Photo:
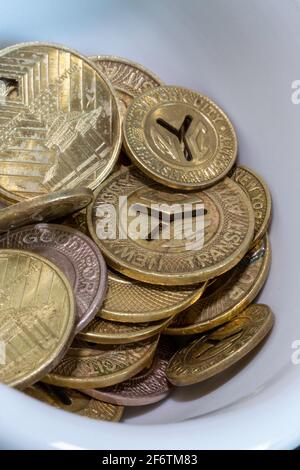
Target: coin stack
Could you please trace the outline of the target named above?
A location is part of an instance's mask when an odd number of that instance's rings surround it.
[[[151,404],[166,398],[174,387],[199,383],[231,367],[265,339],[275,320],[267,305],[252,303],[265,282],[269,271],[271,254],[267,231],[271,215],[271,197],[265,181],[251,169],[236,164],[237,140],[234,127],[222,109],[206,96],[183,87],[164,85],[160,79],[138,64],[111,56],[85,57],[70,49],[42,43],[29,43],[9,47],[0,51],[0,290],[0,381],[58,408],[96,419],[120,421],[125,407]]]

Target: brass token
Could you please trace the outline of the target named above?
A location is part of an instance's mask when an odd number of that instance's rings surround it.
[[[62,189],[81,187],[95,189],[111,171],[117,159],[121,144],[121,125],[117,102],[113,89],[92,61],[67,48],[44,43],[25,43],[2,49],[0,53],[0,86],[6,87],[7,92],[1,102],[0,145],[0,195],[13,202]]]
[[[199,300],[186,310],[178,315],[174,321],[165,332],[172,335],[188,335],[202,332],[216,327],[232,319],[235,315],[239,313],[251,303],[264,285],[269,271],[271,259],[271,251],[269,242],[266,235],[265,238],[242,259],[238,265],[228,272],[217,278],[214,283],[207,287],[201,299]]]
[[[237,153],[237,138],[233,127],[225,113],[214,103],[206,97],[189,89],[173,86],[164,86],[157,88],[153,88],[135,99],[128,108],[124,121],[124,144],[128,154],[141,170],[157,181],[167,186],[180,189],[191,190],[207,187],[224,178],[234,164]]]
[[[74,335],[75,319],[75,311],[73,294],[70,285],[66,278],[58,268],[48,260],[32,253],[19,250],[2,249],[0,253],[0,342],[4,359],[0,363],[0,381],[8,385],[18,387],[24,387],[37,381],[59,362],[66,351]]]
[[[36,222],[49,221],[63,217],[87,206],[93,199],[93,192],[87,188],[74,189],[54,192],[49,194],[32,198],[33,199],[23,201],[0,210],[0,232],[4,232]]]
[[[113,56],[94,56],[90,58],[102,73],[109,81],[116,91],[119,100],[121,116],[125,116],[127,108],[133,100],[133,98],[147,91],[152,88],[163,85],[162,81],[151,72],[139,64],[133,62],[125,59]]]
[[[204,291],[206,284],[204,283],[193,286],[176,287],[170,286],[171,287],[147,284],[125,277],[118,273],[108,270],[108,290],[103,304],[98,316],[106,320],[129,323],[140,323],[151,322],[168,318],[185,309],[199,298]]]
[[[100,186],[93,203],[87,210],[88,226],[92,238],[98,243],[110,266],[130,277],[146,282],[163,285],[184,285],[198,283],[222,274],[237,264],[247,252],[253,239],[254,227],[254,214],[248,197],[240,186],[229,178],[224,179],[214,186],[203,191],[182,194],[168,189],[152,181],[136,168],[129,167],[114,174]],[[113,205],[116,216],[116,236],[112,238],[102,236],[102,215],[108,204]],[[198,207],[202,208],[199,220],[204,223],[190,235],[184,235],[177,239],[178,228],[175,215],[183,215],[189,227],[193,224],[194,215],[198,213]],[[160,219],[165,215],[162,208],[163,203],[180,211],[169,214],[169,223],[163,226]],[[169,240],[164,236],[153,237],[152,222],[157,222],[156,229],[170,229]],[[143,227],[144,235],[131,237],[131,226],[137,224]],[[188,204],[193,209],[188,213],[184,211]],[[120,200],[120,196],[127,196],[127,198]],[[159,209],[153,210],[159,203]]]
[[[90,398],[76,390],[57,388],[49,385],[38,383],[25,389],[24,392],[31,397],[60,409],[77,414],[81,416],[88,417],[94,419],[116,422],[120,421],[124,411],[124,407],[107,403]]]
[[[206,334],[195,340],[190,343],[174,355],[169,363],[166,374],[171,383],[178,386],[189,385],[200,382],[212,377],[226,369],[241,359],[258,345],[264,338],[272,328],[274,321],[274,317],[271,310],[268,306],[261,304],[252,304],[245,309],[241,314],[211,333]]]
[[[80,342],[78,341],[74,343],[65,356],[54,370],[42,379],[46,383],[63,387],[79,389],[98,388],[109,386],[119,383],[135,375],[143,369],[153,357],[158,343],[158,336],[136,343],[121,345],[104,345]]]
[[[149,323],[141,323],[137,324],[114,322],[98,318],[93,319],[87,327],[76,336],[81,340],[94,343],[105,344],[123,344],[135,342],[143,340],[156,335],[165,329],[169,325],[173,318],[173,317]]]
[[[252,205],[255,217],[255,227],[253,244],[254,244],[263,237],[267,230],[271,216],[271,196],[268,188],[262,177],[252,170],[244,166],[236,166],[233,170],[230,176],[236,182],[241,185],[249,197]]]

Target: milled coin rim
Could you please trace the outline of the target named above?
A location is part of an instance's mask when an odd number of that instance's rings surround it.
[[[68,295],[70,308],[69,309],[69,317],[63,337],[60,337],[56,348],[44,363],[29,376],[25,376],[25,379],[16,380],[5,384],[10,386],[22,389],[38,381],[47,373],[49,369],[56,367],[68,349],[74,338],[76,317],[75,310],[75,302],[72,289],[68,280],[64,274],[56,265],[46,258],[30,251],[14,249],[0,249],[0,254],[9,253],[22,254],[28,257],[34,257],[39,261],[50,266],[50,267],[62,280],[66,288],[66,291]]]
[[[229,321],[244,310],[256,297],[265,284],[270,270],[272,254],[271,251],[271,247],[269,239],[266,234],[262,241],[265,251],[263,257],[263,261],[261,269],[250,290],[247,295],[243,297],[240,301],[231,308],[226,310],[221,314],[211,320],[204,321],[200,323],[196,323],[186,326],[175,327],[169,326],[164,332],[164,334],[175,336],[191,335],[208,331]],[[186,312],[182,312],[183,316]],[[201,306],[199,306],[200,310]]]
[[[261,175],[260,176],[257,172],[245,165],[236,165],[236,167],[232,169],[233,173],[240,168],[246,172],[250,173],[253,177],[257,179],[259,183],[263,188],[266,198],[266,215],[263,223],[257,233],[254,233],[253,246],[260,240],[264,237],[270,224],[272,215],[272,199],[270,191],[267,184]],[[232,178],[236,183],[240,185],[249,197],[247,190],[244,186],[234,179],[234,174]]]
[[[245,235],[243,242],[235,252],[235,256],[232,255],[221,262],[217,263],[212,267],[206,268],[193,272],[181,274],[174,273],[170,274],[162,274],[155,272],[149,272],[137,267],[132,267],[129,263],[122,261],[122,265],[119,259],[108,250],[97,236],[93,224],[92,212],[95,203],[100,192],[123,173],[131,171],[135,167],[129,166],[114,173],[100,185],[94,195],[94,202],[87,207],[87,224],[89,233],[91,237],[100,248],[109,266],[128,277],[140,281],[151,284],[156,284],[166,286],[181,286],[198,284],[220,275],[234,267],[244,256],[250,248],[253,238],[255,222],[253,209],[248,196],[242,188],[228,176],[218,183],[227,182],[231,185],[235,186],[245,207],[248,211],[249,221],[248,229]],[[204,192],[214,190],[210,187],[202,190]],[[144,182],[141,181],[141,187]]]
[[[159,339],[159,335],[155,338],[154,338],[148,351],[140,360],[116,373],[104,376],[89,378],[84,379],[71,377],[65,377],[51,372],[41,379],[40,381],[53,385],[81,390],[93,388],[100,388],[115,385],[126,380],[139,373],[152,359],[156,351]],[[87,347],[88,349],[88,342]]]
[[[190,191],[197,189],[204,189],[214,185],[225,177],[233,167],[236,161],[238,149],[238,143],[235,128],[227,115],[220,106],[207,96],[195,90],[180,86],[172,85],[163,85],[163,86],[152,88],[134,98],[133,102],[128,107],[122,124],[123,132],[123,145],[129,157],[140,169],[144,173],[149,177],[165,186],[178,189]],[[127,121],[132,107],[135,106],[138,101],[142,101],[147,96],[158,91],[161,88],[168,90],[173,89],[178,89],[201,96],[221,114],[231,131],[233,148],[232,157],[230,163],[222,173],[208,180],[195,183],[190,182],[186,183],[181,181],[163,177],[158,173],[147,166],[145,162],[141,161],[129,142],[127,134]],[[166,162],[165,166],[172,166],[171,163]],[[152,153],[149,149],[147,152]]]
[[[251,304],[239,314],[241,316],[254,306],[266,309],[266,313],[264,322],[259,331],[257,331],[255,335],[237,351],[229,356],[227,356],[203,371],[198,375],[191,375],[183,376],[179,374],[177,375],[169,371],[172,363],[180,354],[184,354],[185,351],[193,345],[191,344],[198,342],[202,336],[190,342],[190,343],[174,354],[169,363],[166,372],[167,378],[173,385],[180,386],[192,385],[196,383],[200,383],[217,375],[218,374],[223,372],[236,363],[237,363],[258,346],[270,332],[274,324],[274,315],[270,307],[265,304]],[[209,336],[209,331],[206,336]]]
[[[122,130],[121,119],[117,95],[114,88],[102,72],[97,68],[92,60],[73,49],[57,43],[47,42],[32,41],[30,42],[23,42],[6,47],[0,50],[0,58],[11,52],[24,47],[40,46],[41,47],[50,47],[58,49],[71,54],[75,56],[84,62],[86,62],[99,76],[104,82],[112,96],[115,103],[117,120],[116,133],[116,140],[115,147],[113,151],[108,165],[106,165],[105,169],[97,179],[93,183],[88,186],[90,189],[95,190],[102,181],[104,181],[113,169],[118,159],[122,144]],[[23,201],[30,198],[21,197],[12,192],[8,191],[0,185],[0,195],[10,204]]]

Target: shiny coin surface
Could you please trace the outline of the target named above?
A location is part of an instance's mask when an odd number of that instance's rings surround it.
[[[249,198],[238,184],[227,178],[207,190],[184,194],[170,190],[152,181],[136,168],[129,167],[112,175],[100,186],[93,203],[88,209],[88,228],[92,237],[100,247],[108,262],[115,269],[130,277],[146,282],[163,285],[184,285],[198,283],[222,274],[237,264],[247,252],[253,239],[254,227],[254,215]],[[116,237],[106,238],[102,234],[103,215],[107,209],[107,204],[111,204],[115,209],[116,217]],[[128,198],[120,199],[120,195]],[[142,227],[140,232],[136,227]]]
[[[162,286],[147,284],[131,279],[108,269],[108,287],[106,296],[103,304],[98,316],[104,319],[113,321],[129,323],[140,323],[151,322],[168,318],[183,310],[197,300],[203,294],[206,284],[204,283],[193,286],[175,287]]]
[[[151,366],[145,369],[139,374],[126,381],[111,387],[107,388],[88,390],[84,392],[90,396],[103,401],[114,404],[128,406],[140,406],[155,403],[162,400],[168,396],[172,387],[166,376],[166,370],[168,363],[176,349],[172,343],[163,338],[160,342]]]
[[[7,89],[1,104],[0,145],[0,195],[13,202],[63,189],[86,187],[93,189],[110,173],[117,159],[121,144],[121,125],[117,102],[113,89],[109,83],[93,63],[76,52],[66,48],[42,43],[26,43],[2,49],[0,53],[0,84]]]
[[[271,195],[267,186],[262,177],[252,170],[244,166],[236,166],[233,170],[230,176],[236,182],[241,185],[249,197],[252,205],[255,217],[255,227],[253,244],[254,244],[263,237],[267,230],[271,216]]]
[[[139,373],[149,362],[153,356],[157,347],[158,337],[153,337],[142,342],[123,345],[103,345],[80,342],[75,342],[56,368],[42,380],[47,383],[64,387],[79,389],[86,389],[102,387],[113,385],[121,382]]]
[[[35,254],[18,250],[0,250],[0,342],[2,346],[0,368],[0,381],[8,385],[22,388],[37,381],[59,362],[66,351],[74,335],[75,315],[75,310],[73,294],[69,283],[63,273],[50,261]]]
[[[25,389],[24,392],[31,397],[53,406],[59,409],[77,414],[81,416],[88,417],[93,419],[111,421],[115,422],[120,421],[125,407],[110,404],[94,399],[90,399],[85,395],[76,390],[59,388],[45,384],[38,383]]]
[[[63,191],[59,191],[42,196],[35,197],[29,200],[25,200],[23,201],[0,210],[0,232],[11,230],[31,223],[46,222],[63,217],[73,212],[83,208],[92,202],[93,198],[93,192],[87,188],[79,188]]]
[[[171,325],[167,328],[166,333],[174,335],[188,335],[202,332],[211,329],[228,321],[241,311],[253,301],[263,286],[266,280],[269,271],[271,259],[271,250],[267,235],[263,240],[244,257],[236,267],[219,277],[210,285],[206,289],[200,300],[199,300],[186,310],[179,314]]]
[[[132,101],[134,97],[147,91],[152,88],[162,85],[162,81],[151,72],[139,64],[133,62],[125,59],[113,56],[94,56],[90,58],[110,82],[116,91],[119,99],[121,116],[124,116],[127,108]]]
[[[270,331],[274,322],[274,317],[272,311],[268,306],[261,304],[252,304],[245,309],[242,313],[229,322],[212,332],[202,336],[189,344],[175,354],[169,363],[167,370],[167,376],[171,383],[178,386],[194,384],[210,378],[226,369],[241,359],[259,344]]]
[[[152,89],[135,99],[128,108],[124,121],[124,144],[128,154],[139,167],[152,178],[167,186],[188,190],[203,188],[211,185],[224,178],[235,162],[237,151],[237,138],[233,127],[226,115],[216,104],[206,97],[191,90],[174,86],[165,86]]]
[[[143,340],[156,335],[160,332],[166,329],[171,322],[173,317],[149,323],[142,323],[138,324],[114,322],[97,317],[96,316],[84,330],[77,335],[78,338],[84,341],[102,344],[125,344]]]
[[[100,251],[93,241],[79,231],[63,225],[49,224],[37,224],[20,228],[10,232],[0,237],[0,247],[7,248],[17,248],[37,253],[49,259],[58,266],[68,279],[75,295],[76,309],[76,333],[82,329],[92,320],[99,310],[101,306],[105,296],[107,284],[107,273],[106,264]]]

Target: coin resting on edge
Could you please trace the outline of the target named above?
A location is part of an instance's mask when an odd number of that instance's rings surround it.
[[[156,335],[170,324],[173,318],[172,317],[154,322],[137,324],[116,322],[109,321],[98,317],[93,319],[87,327],[77,335],[77,338],[89,342],[103,344],[123,344],[135,342],[143,340]]]
[[[0,361],[0,382],[20,388],[27,386],[37,381],[59,362],[66,351],[74,335],[75,317],[75,311],[73,294],[69,283],[63,273],[50,261],[35,254],[19,250],[0,250],[0,270],[1,274],[0,287],[0,341],[4,346],[5,361]]]
[[[89,398],[85,395],[76,390],[59,388],[51,386],[47,384],[37,383],[25,389],[24,392],[29,396],[43,402],[62,410],[78,414],[78,415],[94,419],[112,421],[116,422],[120,420],[124,411],[124,407],[106,403],[101,401]]]
[[[78,341],[73,344],[65,356],[54,370],[42,379],[45,382],[50,384],[69,388],[84,389],[103,387],[117,384],[137,374],[147,365],[154,355],[158,341],[158,337],[154,337],[137,343],[121,345],[104,345],[88,343]]]
[[[174,321],[167,329],[164,333],[175,335],[188,335],[202,332],[211,329],[228,321],[251,303],[257,295],[265,282],[269,271],[271,259],[271,250],[269,241],[266,235],[240,262],[240,263],[231,270],[216,279],[213,284],[207,287],[202,297],[189,308],[178,315]]]
[[[100,247],[109,265],[128,276],[151,284],[180,285],[198,283],[222,274],[237,264],[246,253],[252,243],[254,230],[254,214],[248,197],[240,186],[229,178],[225,178],[213,187],[202,191],[183,193],[175,192],[152,181],[136,168],[129,167],[112,175],[100,186],[93,203],[88,208],[87,213],[89,233]],[[111,204],[114,208],[116,216],[116,237],[109,238],[102,236],[102,229],[107,222],[105,215],[107,211],[107,204]],[[185,224],[185,230],[181,238],[176,236],[182,233],[182,219]],[[167,240],[163,231],[170,229]],[[164,216],[169,216],[169,222],[164,222]],[[169,213],[165,211],[166,206],[173,211]],[[119,200],[119,196],[128,196],[124,199]],[[193,228],[195,218],[198,225]],[[138,231],[137,227],[142,227],[142,233]],[[181,216],[178,224],[177,214]]]
[[[117,96],[119,100],[121,116],[124,116],[127,108],[132,101],[134,97],[147,91],[152,88],[163,85],[162,81],[151,72],[139,64],[133,62],[126,59],[113,56],[92,56],[90,58],[112,85],[116,91]]]
[[[108,288],[104,302],[98,316],[107,320],[128,323],[140,323],[151,322],[168,318],[183,310],[197,300],[203,293],[206,285],[205,283],[189,286],[170,287],[146,284],[126,277],[116,272],[108,270]]]
[[[255,219],[255,227],[253,244],[260,240],[266,232],[271,218],[271,195],[267,186],[262,177],[252,170],[244,166],[240,166],[235,167],[230,175],[230,177],[242,187],[249,197],[254,211]]]
[[[210,378],[226,369],[241,359],[259,344],[272,328],[274,321],[274,317],[272,312],[268,306],[261,304],[252,304],[246,308],[243,312],[229,322],[210,333],[204,335],[190,343],[174,355],[169,363],[166,374],[171,383],[178,386],[194,384]]]
[[[83,392],[90,396],[109,403],[127,406],[140,406],[155,403],[162,400],[168,396],[172,387],[166,376],[166,370],[168,363],[175,351],[175,348],[171,341],[166,341],[167,338],[163,338],[159,343],[156,354],[150,367],[145,369],[136,376],[124,382],[111,387],[99,389],[86,390]]]
[[[59,191],[41,196],[35,197],[29,200],[25,200],[0,210],[0,232],[14,229],[31,223],[46,222],[62,217],[84,208],[93,201],[93,192],[87,188],[77,188],[75,189]]]
[[[79,231],[63,225],[49,224],[37,224],[20,228],[0,236],[0,248],[17,248],[34,252],[44,256],[49,259],[58,266],[67,277],[74,292],[76,305],[76,334],[82,329],[92,320],[99,310],[105,296],[107,284],[107,270],[105,261],[98,247],[94,244],[92,240]]]
[[[123,125],[124,145],[128,154],[132,159],[144,172],[157,181],[170,187],[188,190],[200,189],[211,185],[224,178],[234,164],[237,153],[237,138],[233,127],[225,113],[214,103],[206,97],[189,89],[173,86],[163,86],[158,88],[154,88],[135,99],[128,108]]]
[[[115,94],[111,86],[92,61],[67,48],[44,43],[26,43],[5,48],[0,51],[0,83],[8,89],[1,103],[0,148],[0,195],[14,202],[62,189],[81,187],[95,188],[111,171],[117,159],[121,144],[121,123]]]

